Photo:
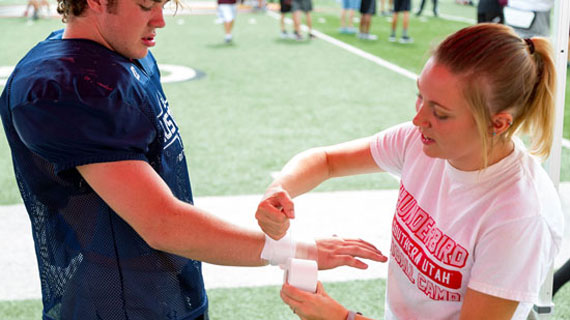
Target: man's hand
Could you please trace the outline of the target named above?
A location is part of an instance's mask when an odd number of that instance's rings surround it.
[[[388,259],[373,245],[361,239],[344,239],[337,237],[331,237],[333,238],[318,239],[316,241],[318,252],[318,264],[319,270],[325,270],[334,268],[345,265],[360,269],[365,269],[369,266],[357,258],[361,258],[368,259],[379,262],[386,262]]]
[[[259,205],[255,216],[261,229],[270,237],[273,239],[278,240],[286,234],[290,224],[289,219],[294,219],[294,205],[292,200],[288,193],[281,188],[272,188],[267,191]]]

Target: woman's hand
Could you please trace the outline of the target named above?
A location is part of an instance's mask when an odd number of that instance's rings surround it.
[[[316,293],[309,293],[296,288],[286,283],[282,287],[280,295],[282,299],[292,310],[296,314],[303,320],[345,320],[349,311],[333,299],[326,293],[321,282],[318,282]]]
[[[275,240],[278,240],[284,236],[285,236],[290,224],[289,219],[294,219],[294,205],[292,200],[287,192],[281,188],[277,187],[268,189],[263,198],[258,206],[255,216],[261,229],[270,237]]]

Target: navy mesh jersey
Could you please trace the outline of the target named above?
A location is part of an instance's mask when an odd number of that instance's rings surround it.
[[[124,160],[140,160],[148,162],[167,183],[177,198],[192,204],[192,195],[182,142],[160,83],[160,74],[153,56],[149,53],[144,59],[132,61],[92,41],[79,39],[63,40],[60,29],[35,47],[21,60],[8,80],[0,99],[0,110],[5,131],[11,149],[16,179],[31,221],[40,276],[44,308],[43,319],[113,320],[126,319],[196,319],[207,310],[207,299],[203,282],[200,262],[154,250],[91,189],[74,168],[79,165]]]

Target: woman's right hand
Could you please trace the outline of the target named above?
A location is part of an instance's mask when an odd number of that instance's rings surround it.
[[[293,219],[295,217],[293,200],[292,200],[287,191],[280,187],[272,187],[266,191],[266,192],[258,206],[255,216],[261,229],[270,237],[275,240],[278,240],[284,236],[285,236],[290,224],[289,219]]]
[[[349,311],[346,309],[326,293],[321,282],[317,282],[317,293],[309,293],[296,288],[286,283],[282,287],[280,294],[282,299],[301,320],[345,320]]]

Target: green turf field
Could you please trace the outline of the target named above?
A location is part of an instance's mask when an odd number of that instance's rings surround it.
[[[266,14],[239,14],[235,29],[235,44],[223,45],[222,25],[214,24],[214,15],[202,15],[167,17],[167,28],[159,31],[157,46],[153,51],[159,63],[184,65],[205,72],[205,78],[189,82],[165,84],[164,88],[185,142],[194,191],[196,196],[250,194],[260,194],[270,181],[271,172],[278,171],[292,155],[309,147],[334,143],[369,135],[413,116],[416,90],[413,81],[320,40],[297,42],[279,39],[277,21]],[[446,35],[468,24],[431,18],[428,3],[423,18],[411,18],[411,34],[416,43],[407,46],[388,42],[389,23],[385,17],[374,17],[371,31],[379,36],[379,40],[371,43],[338,33],[338,4],[333,0],[315,0],[314,28],[414,72],[419,73],[431,47]],[[289,309],[280,302],[277,286],[254,288],[220,289],[209,290],[212,319],[294,319]],[[0,27],[4,32],[3,44],[0,51],[0,65],[14,65],[27,50],[53,30],[63,26],[58,19],[42,20],[30,25],[23,18],[0,19]],[[384,280],[325,284],[329,293],[349,307],[363,311],[367,315],[379,318],[383,315]],[[21,202],[15,185],[7,143],[1,131],[0,139],[0,193],[0,204],[12,204]],[[329,181],[318,190],[354,190],[398,187],[396,181],[383,174]],[[0,319],[38,319],[41,311],[41,301],[0,302]],[[441,2],[440,13],[470,18],[474,17],[474,7],[457,6],[452,0]],[[570,299],[570,287],[562,291],[554,300],[559,303],[554,319],[570,319],[570,307],[562,303]],[[567,85],[565,121],[565,138],[570,139],[570,93]],[[570,181],[570,151],[564,150],[562,180]],[[16,0],[0,0],[0,5],[22,3]]]
[[[298,319],[280,299],[279,294],[280,286],[263,286],[265,287],[242,288],[222,288],[207,290],[210,304],[210,319],[215,320],[232,320],[236,319],[261,320],[279,320]],[[366,316],[376,319],[382,319],[384,314],[385,280],[377,279],[375,280],[361,280],[346,282],[325,283],[324,287],[329,295],[351,310],[358,310]],[[41,318],[41,300],[25,300],[23,301],[0,301],[0,320],[29,320]],[[570,300],[570,284],[561,289],[554,298],[555,310],[552,320],[563,320],[570,319],[570,305],[566,302]]]

